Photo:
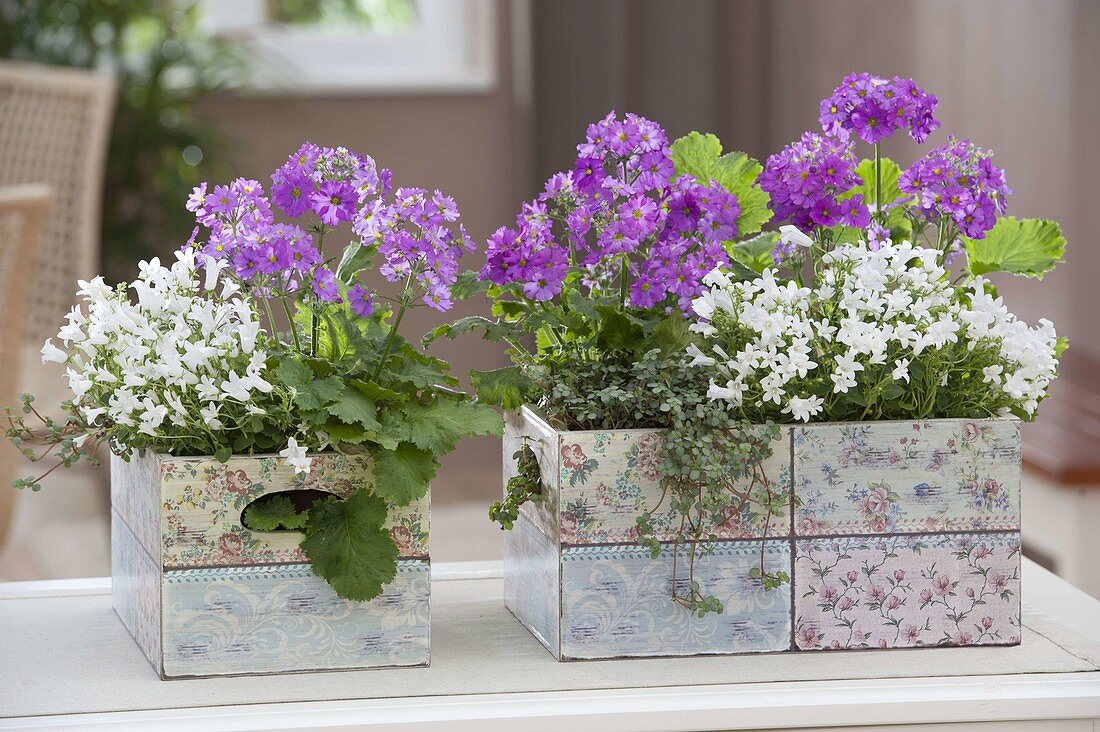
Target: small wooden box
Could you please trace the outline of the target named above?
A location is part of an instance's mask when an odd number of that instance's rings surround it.
[[[662,490],[656,469],[662,438],[660,430],[556,431],[526,407],[509,416],[504,439],[505,481],[517,472],[513,454],[525,442],[536,453],[543,478],[543,495],[522,507],[519,519],[505,540],[505,601],[510,610],[559,660],[932,645],[1011,645],[1019,643],[1019,423],[1013,420],[835,423],[784,426],[764,467],[773,490],[786,499],[787,515],[767,517],[751,508],[720,526],[713,551],[696,559],[695,580],[724,604],[724,613],[698,618],[672,600],[674,514],[664,510],[653,517],[655,532],[666,548],[656,560],[636,544],[635,517],[658,503]],[[748,572],[763,561],[767,572],[786,571],[794,581],[767,591]],[[686,549],[681,548],[676,581],[686,590]]]
[[[112,455],[112,585],[115,610],[161,677],[168,678],[427,665],[429,661],[430,565],[428,550],[429,496],[410,506],[390,509],[390,530],[400,550],[397,578],[372,602],[353,602],[339,598],[322,578],[314,574],[298,545],[302,534],[291,531],[254,532],[242,526],[243,509],[262,495],[296,489],[320,490],[343,497],[373,482],[369,457],[332,454],[314,455],[310,474],[298,476],[276,456],[233,457],[225,465],[207,457],[176,458],[148,452],[125,461]]]

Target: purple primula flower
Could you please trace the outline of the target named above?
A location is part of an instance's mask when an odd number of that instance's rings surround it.
[[[223,185],[219,185],[214,187],[213,191],[205,199],[205,206],[207,211],[214,214],[230,215],[234,213],[238,204],[238,196],[229,186]]]
[[[900,129],[906,130],[915,141],[922,142],[941,124],[933,116],[938,102],[937,97],[917,87],[912,79],[875,77],[865,73],[854,73],[844,78],[832,95],[821,102],[819,109],[819,120],[825,132],[833,134],[853,133],[868,143],[876,144]]]
[[[788,220],[800,229],[808,230],[816,226],[831,226],[840,222],[848,226],[864,227],[870,220],[870,214],[860,194],[841,201],[841,197],[863,182],[855,172],[856,165],[852,142],[842,137],[805,132],[800,139],[767,159],[760,181],[761,187],[770,195],[776,223]]]
[[[578,286],[619,290],[623,265],[629,285],[629,304],[635,307],[688,308],[691,297],[701,292],[703,275],[728,260],[720,243],[736,237],[740,206],[737,197],[714,183],[700,183],[689,175],[676,180],[666,134],[659,125],[632,113],[620,118],[613,112],[588,127],[584,142],[577,146],[578,156],[570,173],[552,176],[537,200],[524,205],[514,228],[499,228],[488,240],[487,261],[479,276],[500,287],[515,286],[517,295],[541,302],[558,296],[569,272],[576,272]]]
[[[310,206],[313,212],[317,214],[321,222],[329,226],[337,226],[342,222],[349,221],[353,218],[356,211],[358,200],[358,195],[354,186],[349,183],[341,181],[326,181],[321,183],[318,189],[312,193],[310,200]]]
[[[946,215],[962,234],[980,240],[995,223],[997,216],[1007,212],[1007,197],[1012,194],[1003,171],[991,162],[992,152],[979,148],[968,140],[957,140],[952,137],[947,144],[932,150],[902,173],[899,180],[900,189],[915,196],[917,205],[928,218],[935,220]]]
[[[309,210],[310,200],[314,191],[314,185],[312,180],[300,171],[279,169],[272,175],[272,200],[286,216],[297,218]]]
[[[878,251],[882,246],[892,244],[892,241],[889,229],[877,223],[871,223],[867,231],[867,242],[868,248],[872,251]]]
[[[322,267],[318,267],[313,271],[312,289],[315,296],[322,301],[330,303],[336,303],[340,302],[339,291],[336,283],[334,274],[326,268]]]
[[[348,292],[348,301],[351,308],[355,313],[361,317],[368,317],[374,312],[373,299],[371,293],[357,283],[350,288]]]

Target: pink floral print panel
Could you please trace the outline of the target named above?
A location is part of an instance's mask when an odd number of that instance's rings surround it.
[[[1012,645],[1020,643],[1020,618],[1019,533],[1003,533],[910,535],[797,540],[794,586],[796,611],[795,644],[799,650],[906,647],[940,645]]]
[[[1020,424],[1013,420],[938,420],[926,422],[882,422],[809,425],[793,428],[794,487],[797,503],[794,528],[799,536],[847,534],[888,534],[914,532],[1019,529]]]

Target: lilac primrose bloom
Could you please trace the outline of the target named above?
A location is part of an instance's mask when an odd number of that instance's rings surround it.
[[[923,142],[931,132],[941,125],[933,116],[939,99],[916,86],[912,79],[876,77],[866,73],[854,73],[845,77],[832,94],[821,102],[819,120],[824,131],[831,134],[854,133],[865,142],[876,144],[899,130],[906,130],[917,143]]]
[[[952,137],[947,144],[932,150],[902,173],[899,180],[900,190],[914,195],[919,209],[928,217],[934,220],[946,215],[963,235],[980,240],[995,223],[997,216],[1006,213],[1008,196],[1013,192],[1008,186],[1004,171],[991,162],[992,152],[979,148],[968,140],[957,140]]]

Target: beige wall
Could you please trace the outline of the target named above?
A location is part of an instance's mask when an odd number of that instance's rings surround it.
[[[224,96],[203,102],[202,113],[233,141],[231,164],[235,173],[265,181],[305,139],[320,145],[342,145],[374,157],[381,166],[392,168],[396,184],[440,189],[455,197],[465,223],[480,249],[467,259],[471,269],[483,264],[481,249],[488,234],[514,216],[523,197],[531,195],[527,140],[517,119],[508,3],[498,5],[498,85],[492,93],[430,96],[309,97],[283,93],[266,97]],[[433,487],[433,499],[446,503],[459,497],[491,500],[500,494],[501,455],[498,439],[469,439],[443,461],[443,467]],[[432,352],[452,362],[455,373],[464,377],[469,368],[492,368],[505,363],[501,349],[472,335],[458,341],[437,343]],[[437,325],[486,307],[480,302],[463,304],[445,315],[422,307],[405,316],[401,332],[412,341]],[[347,231],[342,241],[331,239],[325,243],[334,249],[349,241]],[[374,284],[383,292],[392,291],[393,286],[380,280]]]

